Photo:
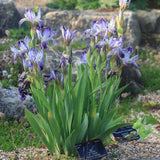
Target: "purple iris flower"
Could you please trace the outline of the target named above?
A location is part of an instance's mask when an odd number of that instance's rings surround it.
[[[61,56],[60,60],[59,69],[60,67],[64,68],[66,65],[66,58],[63,56]]]
[[[24,68],[30,68],[32,71],[33,67],[33,63],[32,62],[27,60],[23,57],[23,64]]]
[[[36,55],[35,61],[37,64],[41,72],[44,68],[44,64],[45,58],[44,59],[43,48],[41,51],[37,50]]]
[[[86,37],[87,36],[94,37],[97,39],[97,37],[103,38],[107,36],[109,34],[107,33],[113,34],[117,34],[116,26],[115,23],[116,25],[115,19],[116,17],[114,16],[110,22],[107,21],[102,18],[101,19],[97,21],[93,21],[92,24],[91,29],[87,29],[85,32]]]
[[[33,49],[31,48],[28,53],[27,53],[23,59],[23,63],[24,67],[30,68],[32,71],[34,64],[35,62],[38,66],[41,72],[43,70],[44,66],[44,61],[43,50],[39,51],[38,49]]]
[[[116,16],[113,16],[113,17],[109,23],[108,26],[108,32],[112,34],[116,34],[117,35],[116,23],[115,18],[116,20]]]
[[[14,47],[15,46],[10,46],[11,51],[14,53],[14,56],[12,61],[14,62],[15,59],[18,54],[21,55],[23,55],[24,57],[25,53],[27,53],[29,49],[29,44],[30,40],[28,36],[26,36],[24,40],[23,42],[23,40],[19,40],[18,42],[18,46],[19,50]]]
[[[67,62],[70,64],[72,63],[71,57],[69,55],[65,54],[63,54],[60,59],[59,69],[60,68],[62,67],[63,68],[66,66]]]
[[[31,82],[29,81],[25,81],[22,83],[23,84],[18,87],[18,88],[21,98],[22,102],[23,101],[25,100],[27,95],[31,95],[30,96],[32,95],[28,90],[27,88],[30,86]]]
[[[32,47],[30,50],[29,48],[28,54],[27,52],[23,58],[23,66],[26,68],[30,68],[32,71],[33,67],[33,64],[35,60],[35,51]]]
[[[84,33],[86,34],[84,35],[89,35],[91,37],[102,37],[102,39],[107,32],[108,34],[108,21],[105,21],[102,17],[101,19],[97,21],[93,21],[92,24],[91,29],[87,29]]]
[[[46,49],[49,42],[50,41],[52,41],[56,47],[56,43],[54,39],[53,38],[55,34],[55,31],[51,31],[51,27],[48,27],[44,29],[43,33],[42,34],[42,29],[40,28],[36,30],[38,37],[41,41],[42,47],[44,49]]]
[[[131,0],[127,1],[129,0],[119,0],[120,9],[123,11],[128,7],[129,7]]]
[[[35,11],[34,13],[31,9],[27,9],[24,15],[26,17],[24,18],[19,21],[19,27],[21,27],[22,23],[26,21],[28,21],[31,25],[35,25],[38,21],[38,24],[40,22],[41,14],[40,7],[38,10],[37,16],[35,15]]]
[[[87,59],[87,50],[84,50],[81,54],[81,55],[80,59],[82,64],[86,64],[88,62]]]
[[[99,41],[95,46],[95,48],[99,48],[99,49],[104,47],[105,45],[107,49],[107,50],[111,50],[115,48],[121,48],[123,45],[123,38],[120,36],[119,38],[115,38],[111,37],[109,38],[107,37]]]
[[[61,26],[60,28],[62,32],[62,35],[67,46],[71,45],[70,44],[70,43],[75,36],[77,31],[76,30],[72,32],[71,31],[70,29],[65,28],[65,26]]]
[[[44,23],[41,19],[39,22],[39,29],[43,29],[44,27]]]
[[[58,71],[57,70],[53,70],[51,67],[50,74],[49,75],[45,75],[43,76],[47,78],[44,82],[46,83],[54,79],[55,80],[59,79],[58,78]]]
[[[131,53],[133,52],[132,47],[129,47],[125,49],[120,49],[119,52],[119,58],[122,60],[123,64],[128,65],[133,64],[137,67],[139,68],[139,66],[136,62],[137,58],[138,60],[139,55],[133,56],[135,57],[130,58]]]
[[[83,50],[85,51],[82,51],[80,59],[82,65],[83,64],[87,64],[88,63],[87,56],[87,50]],[[94,70],[96,70],[97,65],[95,63],[93,67],[94,67]],[[92,55],[90,59],[91,61],[92,59]]]

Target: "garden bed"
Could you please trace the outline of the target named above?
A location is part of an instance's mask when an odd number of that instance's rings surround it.
[[[154,124],[152,126],[152,131],[158,134],[160,134],[160,127],[158,123],[160,123],[160,108],[159,110],[160,103],[159,98],[160,100],[160,94],[159,89],[159,85],[154,84],[153,80],[153,84],[145,84],[148,86],[151,86],[146,88],[145,93],[138,94],[137,98],[136,98],[131,101],[129,100],[128,99],[124,106],[123,100],[122,98],[122,103],[120,104],[120,108],[124,108],[126,104],[131,112],[130,116],[126,117],[125,121],[128,122],[133,121],[136,117],[136,119],[140,119],[143,115],[148,115],[149,122]],[[129,159],[133,158],[138,159],[156,159],[160,158],[160,139],[157,135],[151,134],[142,142],[140,140],[136,141],[122,143],[118,143],[105,146],[110,158],[121,159],[126,158],[124,159]],[[53,157],[45,147],[36,148],[34,147],[29,147],[27,148],[18,148],[18,151],[4,151],[0,150],[0,159],[15,159],[17,156],[17,159],[27,159],[31,158],[38,159],[42,158],[45,159],[53,159]],[[160,55],[159,50],[157,50],[155,55],[151,52],[153,51],[146,52],[146,53],[145,57],[144,55],[140,58],[139,62],[145,64],[146,63],[148,67],[156,66],[160,63],[156,57]],[[57,157],[57,155],[54,159],[68,159],[62,155],[62,157]],[[10,57],[10,51],[5,50],[5,55]],[[1,42],[3,42],[3,45],[9,41],[7,40],[1,39]],[[154,89],[151,85],[153,86],[156,85]],[[156,120],[154,119],[158,120],[154,123],[152,123]],[[116,143],[113,140],[112,143]],[[143,71],[143,66],[141,68]],[[150,77],[154,77],[153,75]],[[77,158],[73,158],[71,159],[75,159]],[[126,113],[128,112],[127,110]]]
[[[48,75],[49,79],[45,79],[45,82],[54,79],[53,83],[53,87],[45,86],[49,88],[46,95],[43,89],[44,85],[42,77],[36,80],[36,76],[32,75],[31,77],[35,77],[35,81],[39,86],[38,90],[33,84],[31,87],[33,98],[38,97],[37,99],[34,99],[40,115],[43,113],[46,116],[36,116],[37,111],[32,113],[26,110],[24,106],[26,117],[18,119],[16,116],[12,119],[0,117],[0,159],[72,159],[78,159],[74,151],[74,145],[80,142],[84,142],[88,139],[92,139],[97,137],[106,141],[103,141],[109,156],[103,159],[160,159],[160,118],[159,109],[160,103],[159,99],[160,91],[160,75],[159,62],[157,58],[160,56],[159,47],[153,52],[139,47],[137,50],[139,57],[138,64],[141,64],[142,80],[145,90],[138,91],[138,96],[134,95],[129,96],[126,92],[126,96],[122,96],[119,104],[111,102],[110,99],[114,102],[117,100],[116,96],[118,95],[117,90],[119,86],[119,81],[108,78],[108,77],[104,88],[107,88],[102,98],[102,91],[101,72],[95,73],[99,70],[95,68],[94,59],[87,58],[88,63],[87,65],[81,65],[81,69],[77,67],[77,77],[79,77],[78,81],[72,89],[72,68],[71,61],[72,55],[68,60],[68,78],[66,82],[61,75],[62,84],[63,82],[62,88],[58,89],[56,80],[58,80],[57,76],[52,77],[53,71],[56,76],[56,71],[51,70],[52,74]],[[17,82],[20,75],[20,69],[15,68],[18,63],[17,58],[13,67],[7,65],[12,58],[11,51],[8,49],[10,45],[16,45],[15,42],[17,38],[14,40],[0,40],[3,47],[0,53],[1,59],[5,65],[0,70],[2,73],[0,79],[4,88],[13,85],[15,86],[19,84],[12,84],[14,75]],[[127,123],[133,124],[138,131],[136,133],[141,136],[141,140],[119,143],[112,137],[107,137],[117,128],[126,124]],[[101,86],[100,91],[100,96],[97,90],[92,90],[95,86],[95,82]],[[68,113],[74,113],[73,117],[71,117],[71,121],[67,121]],[[101,63],[96,61],[96,67],[101,69]],[[100,79],[95,79],[91,74],[91,80],[89,77],[91,72],[95,77],[99,75]],[[71,50],[67,46],[67,50],[68,56],[72,54]],[[63,119],[58,122],[59,112],[61,113]],[[54,155],[48,151],[47,147],[55,153],[60,155]],[[64,34],[63,37],[67,45],[69,45],[71,41],[66,41]],[[36,50],[30,48],[28,52],[35,51],[34,54],[37,54]],[[63,25],[62,33],[67,31]],[[45,49],[44,43],[41,43],[41,48]],[[93,93],[94,97],[90,99],[90,93]],[[68,108],[66,116],[62,114]],[[100,100],[95,101],[98,94]],[[104,108],[105,104],[109,104],[108,108]],[[13,46],[11,48],[13,52],[16,50]],[[98,52],[92,52],[98,57]],[[90,72],[88,72],[87,66],[89,64]],[[73,152],[74,157],[68,157],[67,155],[72,155]],[[106,58],[104,58],[104,63],[106,66]],[[127,52],[130,52],[131,47],[129,47]],[[63,69],[62,62],[59,66]],[[81,113],[85,113],[85,115],[81,117]],[[73,132],[68,128],[75,129]],[[64,156],[59,153],[61,153],[67,154]],[[115,112],[109,112],[112,111],[111,106]],[[97,109],[101,111],[95,113]],[[80,120],[76,122],[78,116]],[[89,130],[91,125],[93,130]],[[102,102],[98,107],[99,101]],[[21,97],[23,100],[27,97]],[[57,100],[51,103],[53,99]],[[82,112],[81,109],[87,109]],[[68,122],[74,122],[73,125]],[[123,56],[118,58],[124,59]],[[9,72],[10,76],[5,73]],[[53,93],[50,91],[54,88]],[[46,50],[46,54],[48,54],[48,50]],[[88,61],[92,61],[91,65]],[[90,88],[88,84],[92,84]],[[57,94],[53,94],[57,90]],[[64,103],[56,103],[56,101]],[[100,114],[104,118],[100,118]],[[115,118],[111,116],[115,114]],[[139,128],[135,126],[139,124]],[[61,131],[65,136],[61,135]],[[77,135],[73,135],[74,131]],[[27,58],[27,55],[22,59]],[[90,108],[94,110],[89,111]],[[81,125],[81,118],[83,122]],[[123,115],[122,119],[119,118]],[[110,121],[114,120],[111,124]],[[17,72],[13,72],[15,69]],[[80,102],[86,102],[84,104]],[[113,124],[115,120],[115,126]],[[91,133],[97,133],[95,135]],[[39,65],[40,63],[35,62]],[[120,121],[121,125],[118,124]],[[137,54],[136,52],[132,54]],[[72,103],[72,98],[74,99]]]

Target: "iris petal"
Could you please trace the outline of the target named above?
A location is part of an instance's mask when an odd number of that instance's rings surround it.
[[[21,27],[22,23],[28,20],[25,19],[27,18],[24,18],[20,20],[19,23],[19,27]]]

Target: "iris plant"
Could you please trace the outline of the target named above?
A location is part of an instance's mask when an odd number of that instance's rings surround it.
[[[51,31],[51,27],[44,28],[44,24],[40,19],[40,9],[38,9],[37,17],[33,11],[28,9],[25,14],[25,18],[21,19],[19,23],[20,27],[24,21],[28,21],[31,26],[31,41],[27,36],[25,39],[18,42],[18,49],[12,46],[11,49],[14,54],[14,60],[17,54],[22,55],[23,63],[24,67],[28,70],[27,74],[20,79],[21,84],[19,87],[19,92],[21,96],[21,100],[25,100],[26,96],[32,93],[34,101],[38,110],[38,116],[33,114],[26,109],[25,114],[32,126],[42,139],[43,142],[49,150],[57,154],[64,153],[67,155],[74,153],[74,148],[75,144],[87,141],[95,138],[98,138],[104,141],[114,129],[118,128],[125,124],[120,124],[123,117],[119,117],[115,119],[117,100],[117,96],[121,93],[122,89],[118,90],[120,79],[109,79],[110,76],[117,75],[115,71],[112,71],[112,63],[111,59],[119,57],[119,59],[126,65],[133,64],[139,67],[136,62],[138,55],[131,58],[132,48],[130,47],[123,49],[123,36],[118,36],[116,26],[115,17],[109,22],[102,18],[97,21],[93,21],[91,28],[85,31],[85,34],[90,36],[92,39],[90,44],[87,49],[82,52],[81,59],[81,63],[86,65],[77,66],[77,77],[73,85],[72,68],[72,52],[70,44],[72,40],[75,36],[77,31],[76,30],[72,32],[64,26],[61,27],[62,34],[66,47],[66,51],[61,57],[59,66],[55,69],[51,68],[49,74],[42,76],[42,71],[44,68],[44,51],[51,40],[55,45],[55,40],[53,39],[55,32]],[[130,1],[120,0],[120,4],[121,10],[125,9],[126,5],[128,6]],[[102,82],[102,72],[105,67],[107,67],[107,75],[105,75],[105,82]],[[37,45],[37,39],[41,40],[41,45]],[[45,84],[50,81],[52,81],[51,85]],[[36,29],[37,23],[39,24],[39,28]],[[63,69],[68,63],[68,68]],[[31,93],[27,90],[29,86]],[[109,94],[111,98],[107,98]],[[97,95],[99,99],[97,102]]]

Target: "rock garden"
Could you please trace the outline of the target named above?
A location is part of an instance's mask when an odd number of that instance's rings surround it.
[[[74,0],[70,2],[62,0],[51,0],[31,1],[29,4],[27,0],[0,0],[0,159],[26,160],[31,159],[95,159],[96,155],[90,155],[91,150],[97,145],[95,141],[100,140],[105,148],[105,155],[102,154],[102,148],[98,149],[100,153],[99,159],[118,159],[156,160],[160,159],[160,9],[160,3],[157,1],[143,0],[142,4],[137,1],[118,0],[106,1],[87,0],[84,4],[81,0]],[[76,146],[89,144],[90,141],[94,141],[93,147],[86,152],[82,148],[83,157],[81,157],[81,152],[78,152]]]

